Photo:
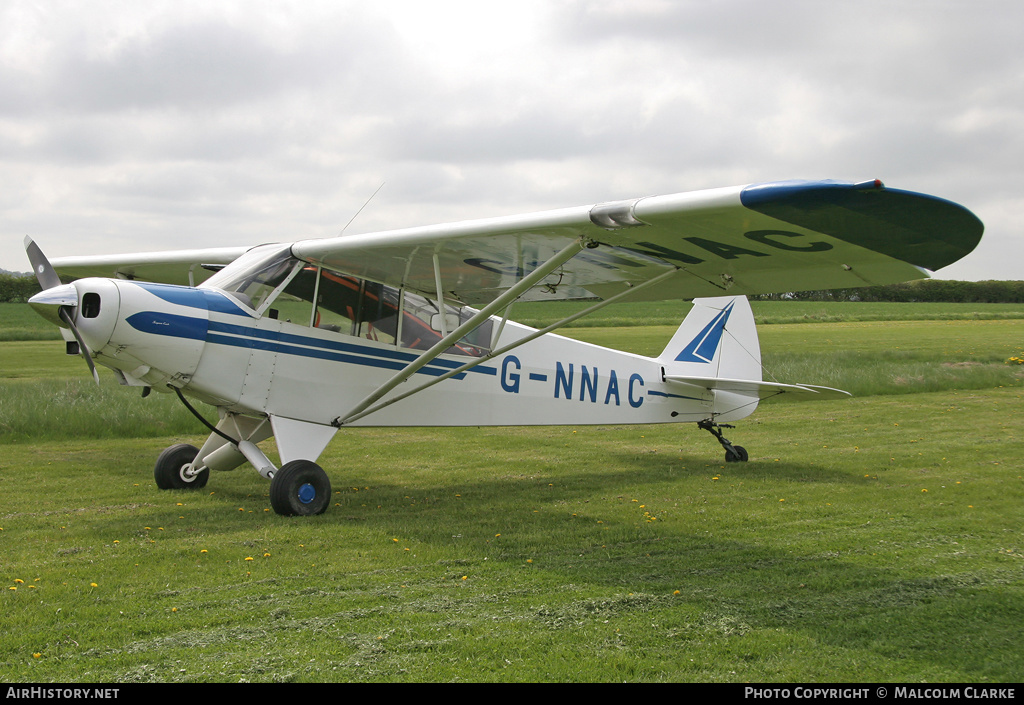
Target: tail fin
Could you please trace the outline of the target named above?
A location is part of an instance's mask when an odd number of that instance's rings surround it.
[[[668,375],[707,378],[711,377],[757,381],[761,380],[761,360],[759,343],[752,312],[745,296],[706,298],[694,299],[692,308],[659,358]]]
[[[761,366],[760,348],[754,318],[749,304],[744,296],[694,299],[692,308],[658,360],[664,368],[666,381],[696,386],[714,392],[714,414],[722,421],[742,418],[753,412],[760,396]],[[746,384],[725,384],[726,379],[731,382],[742,381]]]

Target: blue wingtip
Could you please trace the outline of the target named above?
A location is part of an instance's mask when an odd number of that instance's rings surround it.
[[[783,181],[751,185],[741,191],[740,200],[745,207],[784,222],[828,235],[931,271],[947,266],[969,254],[980,241],[984,228],[980,220],[966,208],[950,201],[925,194],[886,188],[879,179],[855,183],[826,180],[814,181]]]

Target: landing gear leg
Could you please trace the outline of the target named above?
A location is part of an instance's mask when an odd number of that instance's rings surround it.
[[[732,444],[728,439],[724,438],[722,431],[718,429],[727,428],[734,428],[734,426],[726,424],[716,424],[710,419],[706,419],[698,422],[698,428],[705,430],[715,436],[718,441],[725,450],[725,462],[746,462],[748,459],[748,454],[745,448],[741,446]]]

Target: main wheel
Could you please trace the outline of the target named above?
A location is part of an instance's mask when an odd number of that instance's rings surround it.
[[[157,485],[160,489],[198,489],[206,486],[209,476],[209,469],[204,469],[193,476],[190,472],[193,464],[199,452],[197,448],[188,444],[176,444],[165,449],[158,458],[154,470],[154,478]]]
[[[328,476],[316,463],[306,460],[294,460],[282,466],[271,480],[270,497],[272,507],[277,514],[285,516],[305,516],[322,514],[327,508],[331,493],[331,486]]]
[[[727,450],[725,457],[726,462],[744,462],[748,461],[748,454],[745,448],[737,445],[738,446],[732,446],[734,452]]]

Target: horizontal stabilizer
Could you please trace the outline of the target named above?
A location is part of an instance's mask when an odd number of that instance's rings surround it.
[[[763,399],[781,394],[788,394],[805,399],[835,399],[853,396],[848,392],[823,386],[809,385],[796,385],[754,380],[743,380],[708,377],[694,377],[674,375],[669,375],[664,378],[666,382],[709,390],[719,390]]]

